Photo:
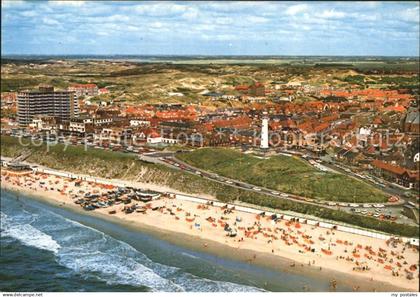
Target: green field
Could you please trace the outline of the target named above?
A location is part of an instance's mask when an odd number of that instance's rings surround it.
[[[179,153],[176,157],[194,166],[217,173],[221,175],[256,185],[266,187],[271,189],[317,199],[322,200],[350,202],[383,202],[387,201],[387,197],[382,191],[378,190],[370,185],[347,176],[328,172],[321,172],[310,165],[305,161],[295,157],[279,156],[274,156],[267,159],[262,159],[252,155],[248,155],[229,149],[221,149],[205,148],[186,153]]]

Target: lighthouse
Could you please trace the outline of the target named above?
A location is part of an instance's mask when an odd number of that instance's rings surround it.
[[[269,143],[268,124],[268,118],[265,114],[262,119],[261,139],[260,148],[263,149],[268,149],[269,147]]]

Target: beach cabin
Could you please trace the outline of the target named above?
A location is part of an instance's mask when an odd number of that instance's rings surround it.
[[[20,171],[18,172],[25,171],[31,170],[30,166],[25,164],[19,163],[18,163],[11,162],[7,163],[7,168],[14,171]]]

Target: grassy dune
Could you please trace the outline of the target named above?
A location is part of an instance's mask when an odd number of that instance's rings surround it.
[[[194,166],[215,172],[221,175],[225,176],[272,189],[322,200],[340,201],[349,202],[385,202],[388,198],[382,191],[378,190],[370,185],[347,176],[328,172],[321,172],[302,160],[294,157],[280,156],[275,156],[268,159],[261,159],[251,155],[246,155],[236,151],[228,149],[221,149],[206,148],[196,150],[192,152],[178,154],[177,157],[186,162]]]

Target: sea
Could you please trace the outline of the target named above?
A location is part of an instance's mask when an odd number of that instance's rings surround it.
[[[152,235],[134,231],[119,225],[94,217],[53,206],[27,196],[1,190],[0,291],[43,292],[79,291],[84,292],[122,292],[248,292],[271,291],[328,291],[328,281],[290,273],[270,270],[246,263],[235,261],[174,245]]]

